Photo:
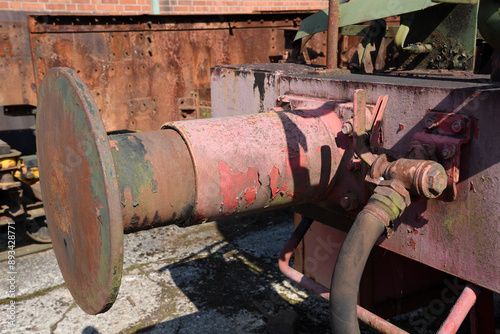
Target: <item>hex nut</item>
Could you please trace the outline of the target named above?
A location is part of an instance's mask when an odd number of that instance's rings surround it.
[[[456,120],[452,125],[452,130],[453,132],[458,134],[464,131],[465,129],[465,122],[462,120]]]
[[[432,165],[426,173],[426,177],[424,183],[425,188],[423,193],[429,198],[434,198],[440,196],[447,186],[447,177],[446,172],[441,165],[436,163]]]
[[[379,186],[375,188],[375,194],[381,195],[382,196],[390,200],[400,212],[404,211],[408,205],[406,204],[406,200],[404,196],[400,195],[397,191],[387,186]],[[409,197],[409,192],[408,195]]]
[[[425,120],[425,127],[430,130],[431,129],[433,129],[437,124],[436,118],[433,116],[428,116]]]
[[[384,180],[379,183],[379,186],[388,187],[392,189],[398,193],[404,200],[406,206],[409,206],[411,202],[410,194],[408,190],[404,187],[403,183],[397,180]]]

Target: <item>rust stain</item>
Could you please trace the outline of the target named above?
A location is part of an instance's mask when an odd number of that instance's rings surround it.
[[[412,237],[411,237],[408,243],[408,247],[409,245],[415,252],[416,243],[413,239]]]
[[[259,181],[259,173],[257,167],[249,167],[246,172],[234,172],[227,163],[221,161],[219,162],[220,184],[220,188],[219,195],[224,195],[223,204],[222,202],[224,214],[232,214],[240,205],[242,200],[245,199],[247,207],[255,201],[257,193],[261,185]]]

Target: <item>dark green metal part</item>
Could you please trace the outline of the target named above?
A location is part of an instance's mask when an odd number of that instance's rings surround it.
[[[339,5],[339,27],[341,27],[403,14],[421,10],[438,4],[430,0],[395,1],[393,0],[380,0],[376,1],[370,0],[356,0]],[[306,18],[301,25],[294,40],[296,40],[327,30],[328,24],[328,8]]]
[[[341,28],[341,35],[344,36],[364,36],[368,33],[370,26],[368,25],[349,25],[351,26],[346,26]],[[393,38],[395,37],[398,30],[398,26],[388,26],[385,33],[384,37],[389,38]]]
[[[425,70],[450,70],[473,71],[476,45],[477,31],[478,6],[446,4],[430,8],[414,13],[414,17],[409,26],[409,31],[405,41],[405,45],[419,44],[433,46],[429,53],[414,54],[403,51],[400,57],[400,69],[405,70],[412,70],[416,69]],[[404,20],[405,16],[401,18]]]
[[[498,52],[500,52],[500,40],[499,36],[500,32],[500,1],[496,0],[481,0],[479,7],[478,22],[478,27],[483,38]]]

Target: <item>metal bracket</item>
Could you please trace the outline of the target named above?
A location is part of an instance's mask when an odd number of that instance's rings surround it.
[[[181,120],[190,119],[211,118],[211,101],[201,100],[200,97],[200,93],[197,91],[190,91],[182,98],[178,98],[178,106]]]
[[[410,148],[407,157],[411,158],[436,160],[441,163],[445,169],[448,178],[447,183],[447,188],[443,194],[445,200],[451,201],[455,199],[457,194],[456,185],[459,181],[461,146],[469,142],[471,138],[471,121],[467,116],[430,110],[424,120],[424,131],[415,134],[412,140]]]
[[[375,107],[373,118],[369,121],[366,116],[366,95],[364,90],[359,89],[354,91],[354,97],[353,101],[354,105],[353,114],[353,139],[354,151],[358,157],[370,166],[372,165],[376,158],[372,153],[366,143],[366,137],[370,131],[371,132],[370,139],[369,137],[370,146],[375,152],[379,152],[382,137],[381,128],[381,121],[385,111],[389,96],[388,95],[380,96]]]

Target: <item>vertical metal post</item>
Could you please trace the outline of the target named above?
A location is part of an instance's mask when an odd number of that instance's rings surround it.
[[[327,50],[326,69],[328,70],[337,69],[338,37],[339,39],[338,33],[339,11],[339,0],[329,0],[329,16],[328,20],[327,43]]]
[[[160,7],[159,0],[151,0],[152,14],[156,15],[160,14]]]

